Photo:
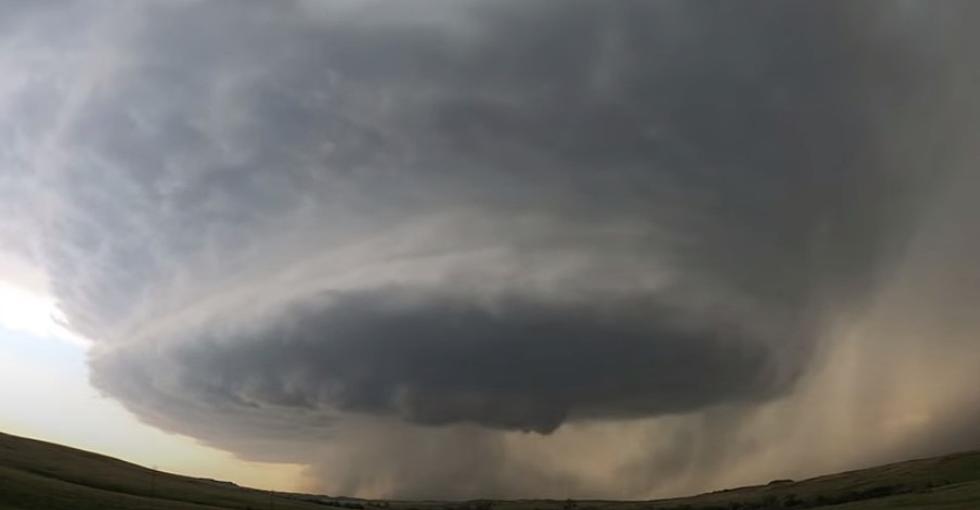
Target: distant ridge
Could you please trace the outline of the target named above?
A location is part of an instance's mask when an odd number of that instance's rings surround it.
[[[765,485],[729,489],[691,497],[646,501],[477,500],[460,502],[408,501],[388,501],[266,491],[238,486],[232,482],[183,476],[157,471],[107,456],[46,442],[0,433],[0,510],[165,510],[270,509],[291,510],[343,508],[356,509],[389,508],[395,510],[635,510],[762,510],[788,508],[831,508],[835,510],[866,510],[891,508],[961,510],[980,510],[980,452],[968,452],[910,461],[822,476],[801,481],[775,480]]]

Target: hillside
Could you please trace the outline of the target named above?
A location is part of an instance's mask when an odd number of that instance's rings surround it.
[[[831,508],[843,510],[866,510],[890,508],[961,510],[980,509],[980,451],[910,461],[814,478],[798,482],[784,481],[670,500],[620,502],[606,501],[498,501],[438,502],[377,501],[286,493],[274,493],[241,487],[231,483],[187,477],[156,471],[105,456],[62,446],[0,433],[0,510],[69,509],[145,510],[164,509],[184,510],[231,509],[328,510],[332,508],[418,510],[517,510],[525,509],[584,510],[614,509],[619,510],[741,510],[787,508]]]

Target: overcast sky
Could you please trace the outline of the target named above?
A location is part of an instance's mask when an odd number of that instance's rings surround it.
[[[813,474],[919,455],[980,447],[980,318],[980,171],[976,167],[978,61],[974,33],[980,14],[972,2],[411,0],[241,1],[0,1],[0,341],[0,366],[73,362],[60,383],[9,369],[0,376],[12,403],[0,426],[196,473],[335,494],[411,497],[651,497]],[[129,439],[163,433],[187,455],[120,448]],[[69,433],[51,428],[61,400],[88,417]],[[120,431],[110,439],[99,432],[109,421]]]

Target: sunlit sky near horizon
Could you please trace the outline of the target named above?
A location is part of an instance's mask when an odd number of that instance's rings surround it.
[[[57,320],[58,311],[52,299],[28,290],[0,282],[0,422],[0,431],[101,453],[145,466],[180,474],[231,481],[255,488],[298,491],[307,487],[302,466],[278,463],[247,462],[235,458],[232,454],[202,445],[194,439],[162,431],[142,423],[116,401],[101,394],[90,385],[86,360],[87,342],[65,330]]]

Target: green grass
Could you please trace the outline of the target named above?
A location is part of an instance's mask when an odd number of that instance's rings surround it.
[[[980,451],[911,461],[803,480],[728,490],[684,498],[650,501],[575,501],[537,500],[446,502],[377,501],[263,491],[240,487],[230,483],[187,477],[156,471],[108,457],[49,443],[0,434],[0,510],[149,510],[266,509],[289,510],[348,508],[361,509],[424,510],[736,510],[795,508],[824,508],[838,510],[914,509],[980,510]]]

